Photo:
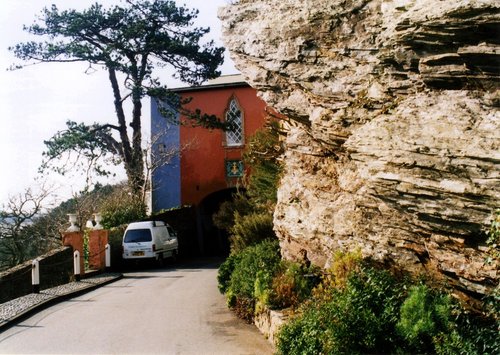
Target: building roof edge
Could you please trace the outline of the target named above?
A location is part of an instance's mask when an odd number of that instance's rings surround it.
[[[169,89],[170,91],[175,92],[197,91],[228,87],[241,87],[250,86],[244,79],[244,77],[240,74],[233,74],[231,75],[227,75],[221,76],[215,79],[210,80],[204,84],[197,86],[192,86],[173,88]]]

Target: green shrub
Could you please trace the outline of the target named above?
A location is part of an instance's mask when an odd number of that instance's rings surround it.
[[[418,352],[428,352],[433,351],[433,337],[441,333],[449,333],[451,327],[449,319],[451,315],[450,301],[447,296],[432,293],[425,285],[419,285],[411,288],[407,298],[402,305],[400,319],[396,326],[398,331],[408,343],[412,350]]]
[[[486,317],[469,313],[456,302],[451,302],[451,314],[449,328],[446,332],[441,332],[433,337],[433,343],[437,354],[456,354],[471,355],[475,354],[479,355],[500,354],[500,339],[499,335],[500,329],[500,323],[498,317],[491,316],[490,314]]]
[[[253,211],[253,207],[250,201],[244,191],[238,190],[236,193],[232,194],[232,200],[224,201],[219,207],[219,209],[212,217],[214,224],[217,228],[226,230],[230,231],[234,224],[235,216],[236,214],[241,215],[245,215],[250,213]]]
[[[241,256],[240,254],[231,254],[221,265],[218,270],[217,281],[218,279],[218,288],[221,293],[226,293],[230,285],[231,276],[235,268],[238,264],[240,262]]]
[[[264,213],[252,213],[245,215],[235,214],[235,223],[231,230],[230,245],[231,243],[231,252],[236,253],[240,252],[246,248],[267,239],[277,239],[273,229],[273,218],[272,214],[266,212]]]
[[[83,254],[84,264],[85,270],[89,269],[89,230],[84,230],[83,237]]]
[[[248,192],[250,199],[255,203],[263,207],[273,205],[276,203],[277,199],[277,192],[276,194],[278,184],[281,174],[281,167],[276,160],[271,161],[265,161],[252,165],[252,173],[247,180]]]
[[[319,269],[316,267],[306,267],[300,264],[288,261],[282,261],[279,269],[272,281],[271,290],[268,291],[267,304],[270,308],[277,309],[282,309],[290,307],[297,307],[308,298],[311,296],[312,291],[319,281]]]
[[[303,313],[298,317],[293,318],[281,328],[277,336],[277,344],[276,342],[277,353],[281,355],[308,354],[325,354],[325,349],[324,345],[328,336],[326,332],[325,322],[326,320],[322,308],[322,304],[317,304],[311,302],[304,305]]]
[[[330,268],[332,286],[339,288],[343,288],[348,278],[353,272],[359,272],[361,267],[362,262],[362,258],[361,249],[356,250],[351,252],[342,252],[340,251],[335,253],[332,265]]]
[[[351,274],[354,273],[360,272],[363,262],[361,252],[359,249],[352,252],[345,252],[339,251],[334,254],[331,266],[323,276],[321,282],[313,290],[313,296],[320,302],[328,302],[334,294],[330,291],[337,288],[341,289],[345,288],[348,279]]]
[[[387,272],[364,266],[359,272],[348,275],[344,288],[332,288],[323,290],[330,293],[329,297],[316,298],[306,304],[301,310],[301,315],[289,323],[284,325],[278,335],[277,349],[280,354],[312,354],[321,353],[342,354],[346,353],[353,354],[395,351],[398,338],[395,328],[402,299],[403,291],[394,278]]]
[[[334,289],[332,301],[327,303],[326,312],[329,318],[333,320],[328,327],[330,337],[326,347],[327,352],[338,353],[369,353],[394,351],[394,345],[398,343],[397,335],[395,331],[395,325],[398,319],[399,309],[404,297],[402,286],[389,272],[369,267],[363,267],[360,271],[351,273],[344,289]]]
[[[102,224],[106,229],[116,227],[136,221],[140,221],[146,218],[146,206],[139,198],[127,192],[127,188],[122,189],[118,189],[105,199],[101,206]]]
[[[270,294],[271,294],[270,286],[273,280],[273,276],[268,272],[264,270],[259,270],[256,275],[254,287],[254,296],[256,301],[256,305],[255,312],[257,314],[263,311],[264,309],[269,303]]]
[[[473,347],[470,343],[466,343],[460,334],[454,329],[447,333],[441,333],[433,337],[433,345],[429,344],[429,347],[435,348],[435,353],[441,355],[465,355],[480,354],[475,352]]]
[[[398,321],[396,325],[397,334],[401,336],[399,341],[396,337],[395,348],[405,353],[433,353],[446,355],[457,354],[500,354],[499,324],[497,320],[468,312],[448,295],[438,290],[433,290],[421,284],[410,288],[409,292],[401,307]]]
[[[256,307],[260,307],[267,302],[267,296],[271,281],[274,274],[280,263],[281,257],[278,242],[269,240],[244,249],[240,254],[233,254],[219,267],[218,278],[219,290],[225,293],[228,306],[233,309],[240,318],[247,320],[253,319]]]
[[[282,168],[282,164],[278,158],[283,155],[284,149],[283,142],[280,138],[280,124],[275,120],[271,119],[266,122],[265,128],[256,132],[249,142],[248,147],[244,154],[244,160],[247,165],[251,167],[251,174],[246,178],[245,185],[249,198],[255,206],[261,210],[265,210],[272,211],[272,206],[277,202],[277,188],[281,176]]]
[[[237,316],[242,319],[251,324],[254,318],[255,303],[255,299],[246,297],[235,297],[234,302],[232,308]]]
[[[489,247],[487,262],[490,263],[500,260],[500,209],[496,209],[493,213],[493,217],[491,221],[491,225],[489,230],[487,233],[488,237],[486,243]]]
[[[277,349],[279,354],[319,354],[412,353],[461,354],[500,354],[499,324],[497,316],[481,317],[467,312],[447,295],[431,289],[421,284],[408,288],[408,281],[399,281],[386,271],[381,270],[358,263],[345,262],[354,258],[343,255],[337,259],[343,266],[350,265],[350,273],[343,267],[336,270],[342,282],[335,281],[333,275],[328,276],[322,286],[315,289],[313,298],[305,303],[299,308],[296,316],[283,326],[277,336]]]
[[[278,158],[283,153],[283,144],[279,137],[279,123],[270,121],[263,130],[256,133],[247,146],[243,159],[250,172],[243,180],[244,192],[240,191],[233,195],[233,201],[228,201],[223,203],[213,217],[214,224],[219,228],[228,231],[230,235],[230,248],[232,253],[237,253],[248,247],[267,239],[277,239],[273,230],[273,212],[277,197],[277,188],[281,173],[281,164]]]
[[[240,260],[235,267],[230,280],[230,289],[236,296],[241,297],[254,298],[255,282],[259,271],[267,272],[272,276],[279,265],[281,259],[279,246],[277,241],[263,241],[262,243],[249,247],[242,251]]]
[[[498,284],[494,290],[488,295],[484,298],[484,305],[485,311],[490,318],[494,319],[499,322],[500,322],[500,284]]]

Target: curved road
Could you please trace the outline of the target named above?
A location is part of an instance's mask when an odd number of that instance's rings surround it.
[[[19,353],[54,354],[58,353],[71,354],[128,354],[271,354],[274,349],[255,327],[236,318],[226,307],[224,297],[218,292],[216,279],[218,263],[208,262],[176,264],[160,269],[126,272],[123,279],[78,297],[51,307],[0,333],[0,353],[13,354]]]

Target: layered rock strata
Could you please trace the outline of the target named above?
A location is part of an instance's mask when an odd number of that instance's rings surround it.
[[[432,273],[436,279],[454,287],[458,294],[480,297],[497,285],[500,275],[497,261],[486,262],[490,249],[486,244],[485,231],[491,223],[492,211],[500,207],[500,4],[493,0],[264,0],[242,1],[219,10],[219,16],[223,23],[223,38],[237,67],[267,103],[289,118],[286,141],[285,170],[278,193],[278,202],[274,218],[284,257],[292,259],[302,258],[305,251],[312,262],[327,269],[336,250],[361,249],[364,256],[412,272]]]

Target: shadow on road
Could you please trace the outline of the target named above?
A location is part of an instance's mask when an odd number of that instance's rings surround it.
[[[165,276],[147,275],[133,275],[127,274],[129,275],[124,275],[123,279],[147,279],[154,278],[173,279],[179,279],[185,277],[183,276]],[[154,270],[157,271],[159,270]]]
[[[130,263],[124,266],[121,271],[124,273],[124,278],[135,278],[139,279],[156,277],[161,278],[179,278],[182,276],[167,276],[163,274],[166,272],[175,272],[179,271],[186,272],[198,272],[209,269],[218,269],[224,259],[220,257],[202,257],[200,258],[188,258],[180,259],[175,261],[171,260],[166,261],[165,265],[159,266],[157,262],[152,261],[138,260]],[[129,273],[142,272],[147,271],[148,275],[132,275]],[[156,276],[155,273],[162,273],[162,276]]]

